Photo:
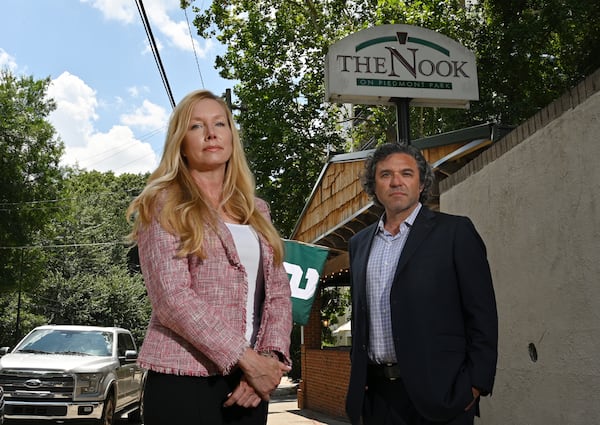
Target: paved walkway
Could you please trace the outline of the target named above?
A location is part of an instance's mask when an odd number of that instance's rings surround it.
[[[267,425],[348,425],[348,422],[332,418],[320,413],[311,411],[306,409],[300,410],[297,403],[296,390],[297,385],[293,383],[284,377],[280,385],[273,395],[269,405],[269,411]]]
[[[297,400],[294,396],[293,398],[275,398],[270,401],[267,425],[348,425],[349,422],[334,419],[322,414],[305,409],[301,410],[298,407]]]

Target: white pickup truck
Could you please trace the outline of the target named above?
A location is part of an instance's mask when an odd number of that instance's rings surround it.
[[[0,348],[0,385],[4,390],[6,419],[21,420],[25,423],[35,420],[62,421],[73,420],[90,420],[95,423],[107,425],[115,424],[117,413],[127,413],[128,418],[138,419],[142,406],[142,394],[144,371],[136,365],[137,351],[133,337],[128,330],[116,327],[103,327],[60,325],[48,325],[35,328],[19,342],[13,350],[8,353],[8,347]]]

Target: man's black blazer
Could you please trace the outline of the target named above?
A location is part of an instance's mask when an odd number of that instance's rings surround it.
[[[434,421],[446,421],[462,413],[473,398],[471,387],[477,387],[483,395],[491,394],[496,370],[498,329],[496,303],[485,246],[470,219],[432,211],[423,206],[413,223],[397,267],[390,296],[390,304],[394,344],[404,384],[414,405],[425,418]],[[366,296],[366,270],[371,246],[377,227],[377,222],[354,235],[349,243],[352,302],[352,332],[351,373],[345,409],[352,423],[359,423],[363,404],[368,361],[368,316]]]

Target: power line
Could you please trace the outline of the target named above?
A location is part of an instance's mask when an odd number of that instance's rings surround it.
[[[23,249],[31,249],[35,248],[42,249],[56,248],[79,247],[101,246],[114,245],[121,245],[126,243],[122,241],[115,241],[113,242],[87,243],[62,244],[46,245],[36,245],[14,246],[0,246],[0,250]]]
[[[113,171],[116,171],[124,168],[130,165],[146,159],[147,157],[155,155],[154,154],[154,152],[152,152],[147,154],[142,157],[132,160],[118,167],[113,168]]]
[[[9,206],[31,205],[37,204],[48,203],[54,203],[62,201],[58,199],[53,199],[51,200],[34,200],[30,201],[12,202],[0,202],[0,207]],[[69,199],[75,199],[73,198],[66,198]]]
[[[200,68],[199,62],[195,46],[194,40],[192,35],[191,28],[188,17],[186,8],[185,10],[184,8],[184,12],[188,27],[188,33],[189,31],[192,46],[197,67],[201,82],[202,88],[206,88],[205,87],[202,75]]]
[[[85,197],[90,198],[93,196],[100,200],[100,196],[112,195],[116,195],[120,194],[121,190],[117,191],[113,190],[105,190],[92,193],[87,196],[87,194],[81,194],[81,196],[76,196],[64,198],[52,199],[46,199],[26,201],[10,202],[0,202],[0,211],[11,211],[7,208],[13,207],[17,208],[23,206],[34,206],[42,204],[54,204],[66,202],[78,201]],[[135,187],[133,188],[126,188],[124,191],[133,195],[128,195],[133,199],[136,195],[144,189]],[[61,205],[60,208],[64,208]]]
[[[141,142],[148,140],[161,132],[166,129],[166,125],[146,133],[135,140],[122,146],[118,147],[111,147],[101,152],[91,154],[86,157],[81,157],[77,160],[82,163],[89,164],[87,167],[91,167],[119,154],[136,146],[138,140]],[[143,158],[147,157],[149,155],[144,155]]]
[[[159,51],[154,38],[150,25],[149,21],[144,8],[142,0],[136,0],[136,4],[146,33],[149,41],[150,46],[162,80],[164,86],[171,104],[172,108],[175,108],[175,103],[174,99],[166,74],[162,61],[160,57]]]

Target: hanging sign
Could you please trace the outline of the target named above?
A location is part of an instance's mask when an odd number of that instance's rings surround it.
[[[475,55],[469,50],[457,42],[435,31],[408,25],[383,25],[369,28],[350,35],[332,45],[326,55],[325,68],[325,78],[326,100],[330,102],[359,104],[394,105],[394,98],[410,98],[412,106],[469,108],[469,101],[479,99],[478,82]]]

